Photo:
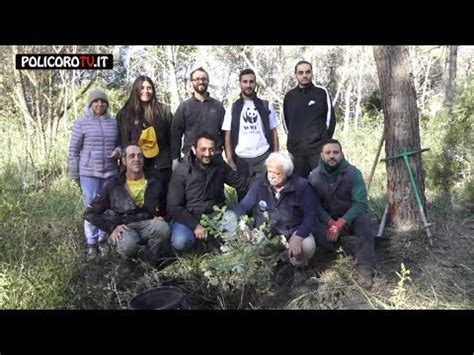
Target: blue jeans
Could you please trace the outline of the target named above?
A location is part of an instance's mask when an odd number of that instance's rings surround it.
[[[90,203],[102,189],[103,186],[108,179],[97,178],[93,177],[80,176],[80,181],[81,189],[83,193],[84,203],[86,208]],[[105,236],[105,232],[104,232],[93,225],[88,221],[84,221],[84,231],[87,243],[88,244],[95,244],[99,241],[103,240]]]
[[[193,230],[181,223],[175,221],[172,226],[171,231],[171,242],[172,246],[175,250],[184,251],[192,249],[196,243],[196,238]],[[233,233],[237,228],[237,220],[236,216],[234,212],[230,210],[226,210],[221,221],[220,222],[223,228],[224,232],[222,237],[226,238],[226,232]]]
[[[196,239],[192,230],[183,224],[178,222],[174,222],[171,229],[171,243],[173,248],[180,251],[184,251],[192,249],[196,243]]]

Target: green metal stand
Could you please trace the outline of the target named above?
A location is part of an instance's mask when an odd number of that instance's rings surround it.
[[[409,152],[405,152],[394,156],[383,159],[380,161],[386,161],[401,158],[403,158],[406,167],[408,172],[409,177],[415,196],[419,210],[426,232],[428,238],[428,242],[431,247],[432,245],[432,236],[429,228],[432,224],[427,221],[420,195],[414,178],[411,166],[409,161],[409,157],[419,153],[425,152],[430,150],[430,148],[426,148],[418,150]]]

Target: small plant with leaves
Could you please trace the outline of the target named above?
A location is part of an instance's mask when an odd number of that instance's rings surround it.
[[[390,299],[395,308],[399,308],[403,306],[406,302],[406,295],[407,291],[406,286],[406,282],[412,280],[409,275],[410,275],[410,270],[405,267],[404,263],[401,263],[401,273],[396,272],[397,276],[398,276],[399,280],[396,287],[392,292],[392,296]]]
[[[241,308],[244,301],[254,292],[261,292],[270,288],[271,265],[260,257],[258,253],[260,249],[270,241],[269,235],[269,225],[264,224],[259,228],[253,228],[254,219],[244,215],[237,223],[233,230],[225,232],[224,244],[221,248],[222,254],[209,254],[202,258],[199,267],[203,275],[207,278],[209,286],[219,288],[219,294],[227,299],[224,303],[231,307]],[[215,213],[201,218],[201,225],[211,234],[215,236],[223,235],[223,224],[221,219],[225,211],[225,207],[221,208],[215,208]],[[233,303],[235,294],[239,295],[238,306]]]
[[[224,231],[224,226],[222,222],[224,214],[227,208],[226,206],[219,207],[215,205],[213,208],[214,212],[207,214],[203,214],[200,220],[200,224],[203,228],[208,236],[212,236],[216,237],[222,235]]]

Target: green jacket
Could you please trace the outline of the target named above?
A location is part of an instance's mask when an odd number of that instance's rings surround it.
[[[341,217],[349,224],[360,216],[368,211],[367,191],[363,177],[360,171],[354,166],[350,164],[344,158],[334,171],[330,172],[328,171],[325,163],[321,160],[318,167],[312,171],[308,179],[315,190],[319,209],[318,217],[321,221],[326,224],[332,219],[336,220]]]

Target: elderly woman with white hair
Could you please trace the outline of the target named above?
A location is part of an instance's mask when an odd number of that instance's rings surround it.
[[[265,161],[267,177],[255,180],[247,194],[237,206],[235,212],[238,217],[253,212],[257,228],[268,220],[271,226],[271,234],[276,235],[284,235],[288,241],[288,253],[289,261],[294,265],[306,265],[315,252],[316,246],[314,237],[311,233],[317,215],[315,198],[314,193],[307,180],[293,174],[294,165],[290,156],[281,152],[272,152]]]

